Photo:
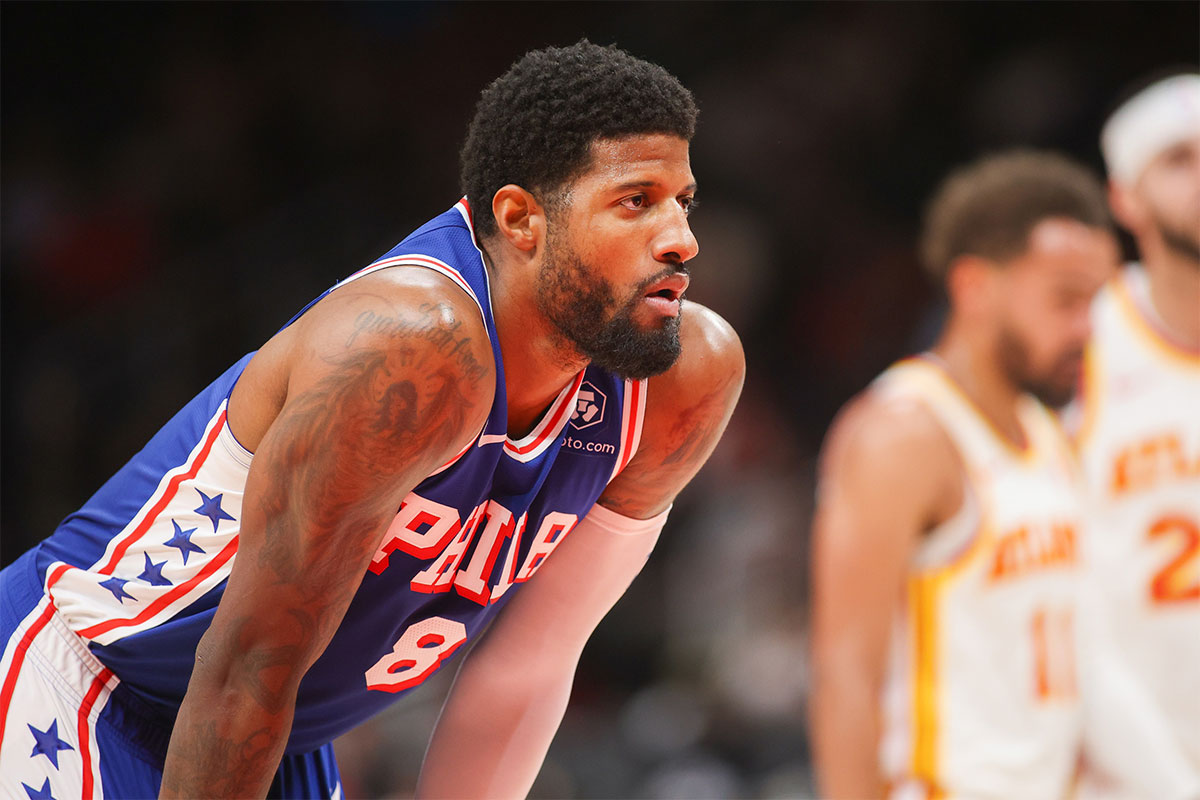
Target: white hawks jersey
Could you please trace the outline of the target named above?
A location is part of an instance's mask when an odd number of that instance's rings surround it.
[[[1069,788],[1077,756],[1080,719],[1074,660],[1074,618],[1079,568],[1080,478],[1067,441],[1050,412],[1030,396],[1021,397],[1018,413],[1026,441],[1019,447],[994,429],[931,355],[899,362],[880,376],[872,389],[890,397],[920,401],[934,414],[958,450],[964,467],[964,503],[955,516],[925,536],[911,563],[905,600],[894,626],[889,672],[883,699],[884,732],[880,755],[891,798],[1010,798],[1059,800]]]
[[[1151,307],[1147,277],[1139,265],[1130,265],[1099,294],[1093,306],[1093,337],[1086,359],[1082,425],[1077,440],[1089,487],[1090,526],[1088,578],[1110,634],[1137,681],[1145,688],[1200,780],[1200,354],[1171,341]],[[1121,736],[1121,725],[1100,723],[1104,737]],[[1103,796],[1129,796],[1115,787]]]

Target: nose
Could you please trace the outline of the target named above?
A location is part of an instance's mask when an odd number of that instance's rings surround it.
[[[667,218],[655,242],[654,253],[656,260],[664,262],[684,263],[695,257],[699,251],[698,243],[690,228],[688,217],[682,206],[672,204],[666,211]]]

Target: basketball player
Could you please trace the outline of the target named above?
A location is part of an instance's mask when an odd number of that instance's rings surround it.
[[[1109,174],[1111,206],[1118,221],[1134,235],[1142,262],[1128,265],[1098,296],[1093,309],[1094,336],[1087,353],[1079,443],[1093,510],[1089,587],[1119,652],[1169,735],[1163,746],[1180,750],[1187,773],[1175,782],[1190,786],[1190,797],[1200,797],[1200,75],[1187,74],[1160,81],[1127,101],[1107,121],[1100,139]],[[1142,795],[1133,785],[1145,766],[1128,758],[1128,732],[1112,717],[1111,692],[1102,690],[1085,695],[1088,741],[1087,765],[1080,793],[1082,797],[1130,798]]]
[[[895,364],[841,412],[824,444],[815,521],[814,692],[812,718],[822,795],[835,798],[1062,798],[1072,776],[1078,748],[1079,711],[1073,663],[1073,628],[1081,512],[1079,477],[1067,442],[1049,408],[1069,400],[1081,374],[1090,300],[1116,267],[1117,252],[1100,183],[1081,167],[1053,154],[1022,152],[992,156],[957,171],[943,184],[930,204],[922,244],[924,262],[946,289],[951,311],[933,350]]]
[[[529,53],[483,92],[462,153],[463,199],[304,309],[289,325],[203,390],[51,537],[3,572],[2,794],[7,797],[290,797],[341,796],[330,741],[419,684],[488,629],[460,670],[430,744],[417,792],[430,797],[515,797],[527,793],[561,718],[580,651],[593,628],[639,571],[661,530],[673,498],[701,466],[721,434],[739,393],[745,364],[736,335],[717,315],[682,300],[697,245],[687,221],[696,188],[687,153],[697,113],[691,94],[662,68],[587,42]]]

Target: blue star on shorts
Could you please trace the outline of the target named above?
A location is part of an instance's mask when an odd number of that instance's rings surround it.
[[[224,511],[221,507],[221,501],[224,494],[217,494],[212,497],[207,496],[205,493],[197,489],[198,492],[203,500],[202,505],[193,511],[207,517],[212,521],[215,533],[221,520],[226,520],[235,521],[235,518]]]
[[[171,521],[174,528],[174,536],[162,544],[168,546],[178,548],[182,554],[183,562],[186,566],[188,555],[193,552],[203,554],[206,552],[197,545],[191,542],[190,536],[196,532],[196,528],[189,529],[184,531],[178,523],[172,519]]]
[[[150,558],[148,552],[144,552],[145,564],[144,570],[137,578],[143,580],[154,586],[168,586],[173,585],[171,581],[163,576],[162,571],[167,562],[153,563]]]
[[[74,750],[72,746],[59,738],[57,732],[57,718],[46,731],[42,731],[29,724],[27,725],[35,739],[35,745],[30,757],[34,759],[38,754],[47,756],[56,769],[58,768],[58,751],[63,750]]]
[[[30,800],[56,800],[51,793],[48,777],[40,790],[33,788],[26,784],[21,783],[26,792]]]
[[[115,598],[119,600],[122,606],[125,598],[136,600],[134,596],[128,593],[124,589],[124,585],[130,582],[126,579],[121,579],[116,577],[112,577],[99,583],[100,586],[111,592]]]

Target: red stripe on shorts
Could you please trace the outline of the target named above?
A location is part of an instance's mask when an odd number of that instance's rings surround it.
[[[15,689],[15,684],[26,654],[33,641],[49,621],[55,612],[54,602],[47,597],[47,604],[44,610],[30,626],[17,644],[9,670],[0,689],[0,743],[2,743],[6,724],[7,716]],[[55,571],[51,579],[55,579],[69,568],[68,565],[60,565]]]
[[[93,767],[90,750],[90,732],[88,722],[89,716],[99,694],[113,673],[110,669],[104,668],[94,680],[85,697],[79,711],[77,729],[80,753],[83,764],[82,791],[81,796],[83,800],[91,800],[94,788],[94,782]]]

